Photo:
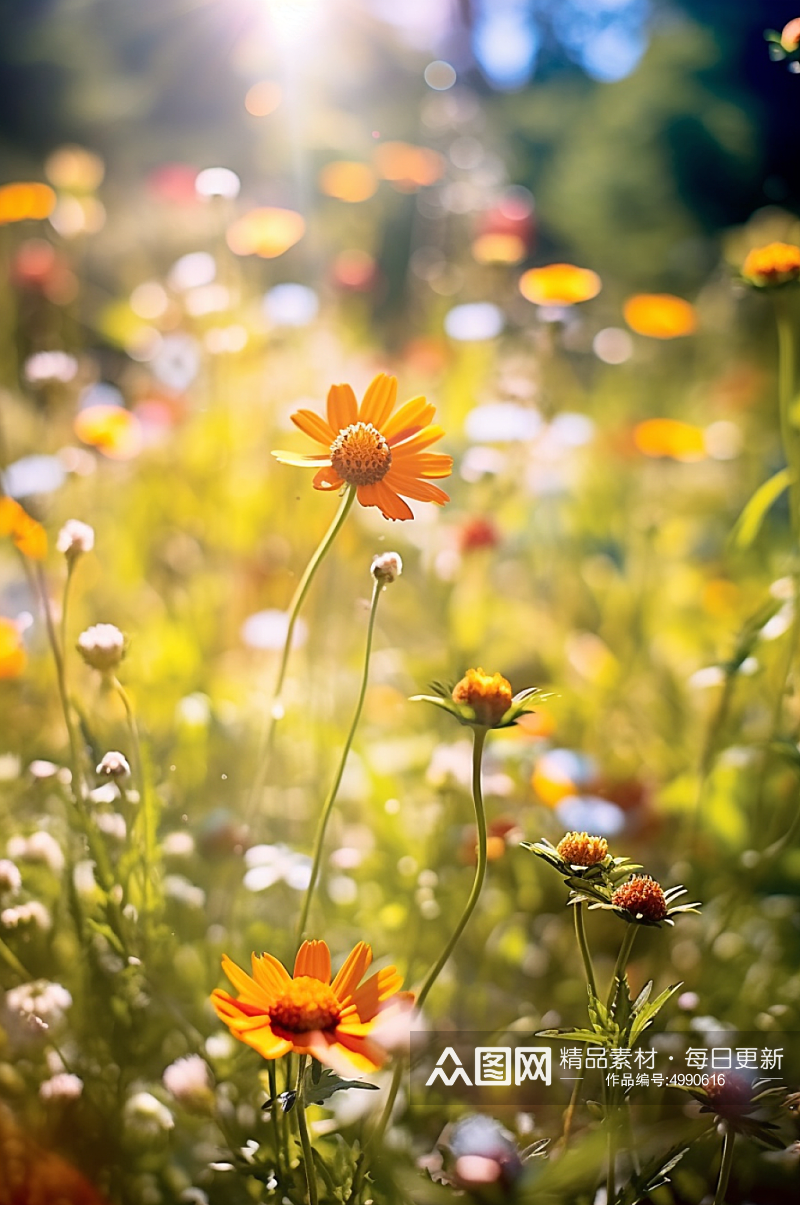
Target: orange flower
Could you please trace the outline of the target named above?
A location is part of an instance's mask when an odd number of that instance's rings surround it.
[[[123,407],[105,403],[98,403],[79,411],[74,420],[75,433],[82,442],[94,447],[110,459],[125,460],[136,458],[143,446],[143,431],[138,417]]]
[[[44,528],[24,510],[21,505],[9,497],[3,495],[0,499],[0,535],[11,536],[13,543],[26,557],[39,560],[45,558],[47,551],[47,537]]]
[[[800,45],[800,18],[794,18],[787,23],[783,28],[780,38],[780,43],[783,49],[788,53],[795,51]]]
[[[637,424],[633,433],[634,442],[638,450],[644,455],[655,458],[664,457],[688,463],[705,459],[707,455],[704,433],[699,427],[682,421],[668,418],[653,418]]]
[[[371,1073],[383,1065],[387,1054],[372,1038],[379,1021],[412,1008],[413,994],[399,991],[402,979],[394,967],[382,969],[358,986],[372,960],[371,946],[359,941],[331,983],[331,957],[326,942],[305,941],[298,952],[292,977],[272,954],[252,955],[252,978],[224,955],[222,967],[239,994],[236,999],[218,988],[211,997],[216,1013],[237,1039],[249,1045],[266,1059],[276,1059],[290,1052],[310,1055],[345,1075],[355,1070]]]
[[[55,207],[57,194],[48,185],[37,182],[15,182],[0,186],[0,225],[26,220],[40,220],[48,217]]]
[[[800,247],[793,244],[774,242],[763,247],[752,249],[748,254],[741,269],[742,275],[747,282],[756,287],[770,287],[795,282],[800,278]]]
[[[670,339],[691,334],[696,330],[696,318],[694,307],[684,299],[670,294],[637,294],[628,299],[625,303],[623,311],[626,322],[637,333],[654,338],[663,339]]]
[[[538,305],[549,306],[567,306],[590,299],[597,295],[602,287],[601,279],[595,272],[568,264],[557,263],[527,270],[519,280],[519,290],[526,299]]]
[[[445,433],[439,425],[430,425],[436,409],[421,396],[407,401],[393,415],[397,394],[397,379],[380,373],[370,384],[359,407],[350,384],[331,385],[327,400],[327,422],[313,411],[302,409],[293,414],[291,419],[300,429],[327,449],[324,454],[307,456],[285,451],[273,451],[273,455],[282,463],[318,468],[313,483],[315,488],[324,491],[338,490],[344,485],[355,486],[360,505],[378,507],[387,519],[412,519],[414,514],[400,495],[414,500],[445,504],[450,497],[426,479],[449,477],[453,464],[451,456],[426,450]]]
[[[0,679],[11,679],[19,677],[24,670],[27,658],[18,627],[12,620],[0,616]]]

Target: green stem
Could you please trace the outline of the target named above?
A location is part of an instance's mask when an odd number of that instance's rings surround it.
[[[155,860],[156,848],[156,836],[153,830],[152,815],[147,796],[147,785],[138,727],[131,699],[121,682],[113,675],[111,683],[123,705],[132,746],[134,769],[139,795],[139,808],[143,821],[144,847],[144,862],[143,900],[145,916],[149,918],[152,911],[152,894],[150,877]]]
[[[429,972],[416,998],[416,1008],[421,1009],[430,991],[463,932],[477,904],[486,874],[487,862],[487,843],[486,822],[481,783],[481,769],[484,746],[489,729],[476,726],[473,730],[472,789],[478,836],[478,855],[476,872],[472,889],[463,913],[452,935],[440,956]],[[378,1123],[369,1140],[367,1149],[382,1138],[389,1123],[403,1074],[403,1062],[397,1061],[384,1110]],[[363,1178],[363,1172],[351,1195],[352,1199]]]
[[[628,924],[626,933],[621,944],[613,974],[606,1007],[610,1010],[613,1004],[616,993],[617,981],[623,979],[634,941],[639,927],[635,924]]]
[[[10,948],[1,937],[0,940],[0,957],[8,966],[16,974],[24,981],[29,981],[32,977]]]
[[[616,1198],[616,1119],[612,1108],[607,1118],[608,1130],[608,1155],[606,1199],[607,1205],[614,1205]]]
[[[770,739],[774,740],[779,736],[783,717],[783,703],[795,658],[800,634],[800,565],[798,561],[800,538],[800,437],[792,414],[795,370],[794,359],[794,338],[791,316],[786,297],[776,292],[774,299],[778,346],[778,401],[781,437],[784,455],[790,472],[789,503],[793,562],[792,566],[794,615],[788,642],[787,655],[775,702]],[[770,752],[766,749],[763,757],[753,811],[753,830],[756,837],[760,831]]]
[[[281,1139],[279,1119],[280,1105],[278,1101],[277,1078],[274,1060],[270,1060],[267,1067],[271,1104],[270,1110],[273,1141],[278,1178],[282,1178]]]
[[[582,901],[578,901],[573,908],[576,937],[583,962],[588,987],[592,995],[597,999],[597,989],[593,964],[586,936]]]
[[[778,343],[778,394],[781,435],[785,457],[791,473],[790,490],[790,512],[795,553],[800,530],[800,442],[792,414],[794,379],[794,338],[791,318],[785,297],[775,294],[775,309]]]
[[[49,595],[43,569],[40,563],[36,565],[36,582],[43,609],[48,637],[55,665],[59,695],[67,731],[70,750],[70,767],[72,775],[72,794],[77,805],[82,806],[84,801],[83,778],[80,763],[77,740],[72,719],[66,679],[64,658],[56,632]]]
[[[378,602],[384,585],[376,579],[373,588],[367,633],[363,668],[359,695],[336,773],[324,803],[318,822],[315,837],[311,874],[308,887],[306,891],[296,934],[296,949],[300,946],[305,933],[310,907],[320,870],[324,842],[327,826],[339,789],[362,711],[367,688],[371,653]]]
[[[287,631],[274,687],[271,707],[260,737],[256,760],[256,771],[246,811],[247,816],[253,815],[266,780],[269,767],[269,759],[277,721],[283,716],[282,693],[297,618],[314,576],[333,543],[347,516],[356,497],[355,487],[348,487],[334,519],[308,563],[289,604]]]
[[[735,1131],[726,1126],[723,1140],[721,1164],[713,1205],[724,1205],[725,1198],[732,1168],[735,1137]]]
[[[318,1205],[318,1198],[316,1178],[312,1149],[306,1115],[305,1090],[305,1072],[308,1059],[307,1055],[300,1056],[297,1083],[297,1095],[296,1108],[307,1184],[309,1205]]]
[[[73,802],[91,854],[95,862],[101,887],[107,894],[113,885],[113,875],[105,847],[87,811],[83,777],[77,740],[72,719],[66,679],[64,659],[56,631],[47,585],[42,566],[37,564],[33,582],[29,580],[37,589],[42,605],[49,642],[55,666],[60,701],[67,731],[70,751],[71,791]],[[109,900],[107,907],[110,922],[122,942],[122,930],[117,906]],[[27,574],[29,570],[27,561],[22,558]]]
[[[416,1007],[421,1010],[430,991],[469,921],[478,901],[486,874],[487,864],[487,840],[486,823],[481,784],[481,768],[483,752],[488,729],[476,726],[473,730],[474,737],[472,767],[472,789],[478,836],[478,850],[477,867],[472,889],[461,917],[453,933],[441,954],[429,972],[417,996]]]

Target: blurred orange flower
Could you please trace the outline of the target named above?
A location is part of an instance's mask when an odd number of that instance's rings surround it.
[[[226,238],[229,248],[236,254],[242,256],[254,254],[264,258],[275,258],[283,254],[300,240],[305,232],[306,224],[301,214],[295,211],[277,207],[262,207],[251,210],[236,221],[228,228]]]
[[[81,441],[95,448],[111,459],[126,460],[134,458],[141,450],[143,443],[143,436],[141,424],[138,418],[124,407],[101,403],[86,408],[78,412],[74,421],[74,431]]]
[[[389,141],[382,144],[376,149],[375,162],[378,175],[387,180],[400,192],[413,192],[419,188],[433,184],[444,174],[445,162],[442,156],[434,150],[399,141]]]
[[[748,253],[741,270],[743,278],[755,287],[770,287],[795,282],[800,278],[800,247],[793,244],[775,242],[765,246],[753,249]]]
[[[5,617],[0,617],[0,679],[12,679],[21,675],[27,663],[27,657],[18,627],[13,621]]]
[[[322,168],[319,177],[319,187],[325,195],[350,203],[362,202],[373,196],[377,187],[377,181],[373,170],[366,164],[353,161],[333,161]]]
[[[780,42],[783,49],[790,53],[795,50],[800,46],[800,17],[791,20],[784,26],[781,33]]]
[[[282,89],[277,82],[270,80],[263,80],[252,85],[245,96],[245,107],[248,113],[256,117],[264,117],[269,115],[277,109],[281,102],[282,96]]]
[[[474,258],[478,263],[487,264],[517,264],[526,257],[527,247],[525,240],[515,233],[496,231],[488,231],[477,236],[472,244],[472,253]]]
[[[52,212],[56,203],[56,194],[47,184],[34,182],[15,182],[0,187],[0,225],[29,219],[38,220],[47,218]]]
[[[703,430],[693,425],[679,420],[664,418],[657,418],[640,422],[634,429],[634,441],[637,448],[644,455],[655,458],[660,457],[670,458],[684,462],[692,462],[705,459],[707,455]]]
[[[218,988],[210,997],[216,1013],[237,1039],[253,1047],[264,1059],[275,1059],[291,1052],[310,1055],[344,1074],[354,1070],[372,1072],[384,1065],[386,1054],[373,1038],[378,1023],[412,1007],[414,995],[398,991],[403,980],[394,966],[382,969],[361,984],[361,980],[372,961],[372,948],[362,941],[357,944],[331,983],[331,954],[325,941],[305,941],[297,954],[292,978],[278,959],[267,953],[252,956],[252,978],[224,955],[222,967],[239,994],[236,999]]]
[[[696,330],[696,314],[694,308],[688,301],[670,294],[638,294],[631,297],[625,302],[623,311],[626,322],[635,332],[649,337],[661,339],[670,339],[691,334]]]
[[[47,553],[47,537],[44,528],[24,510],[20,503],[4,495],[0,500],[0,535],[10,536],[16,547],[26,556],[32,559],[43,559]]]
[[[593,298],[600,292],[602,285],[600,277],[593,271],[562,263],[557,263],[538,268],[528,269],[519,280],[519,289],[524,297],[535,304],[549,306],[567,306]]]
[[[344,484],[355,487],[360,505],[378,507],[387,519],[412,519],[414,514],[400,495],[414,500],[442,504],[449,501],[449,496],[427,479],[449,477],[453,464],[451,456],[426,450],[445,434],[441,426],[429,424],[436,410],[422,396],[407,401],[393,414],[397,396],[397,379],[380,373],[370,384],[359,407],[350,384],[331,385],[327,401],[327,422],[311,410],[298,410],[291,419],[301,430],[327,449],[322,455],[304,455],[279,450],[272,453],[282,463],[316,468],[314,488],[325,491],[339,490]]]

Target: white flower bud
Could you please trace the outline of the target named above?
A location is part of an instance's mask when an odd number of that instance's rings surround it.
[[[116,668],[123,659],[125,651],[125,639],[121,631],[113,624],[96,624],[84,631],[78,638],[77,648],[86,663],[91,667],[103,672],[107,672]]]
[[[124,755],[117,751],[108,751],[96,767],[96,773],[100,776],[115,779],[123,779],[129,777],[131,773],[130,765]]]
[[[90,552],[94,546],[95,533],[92,527],[78,520],[68,520],[59,533],[56,544],[57,550],[65,555],[68,561],[77,559],[80,555]]]
[[[402,573],[403,568],[401,556],[397,553],[391,551],[374,556],[371,566],[371,574],[376,581],[386,585],[395,581]]]

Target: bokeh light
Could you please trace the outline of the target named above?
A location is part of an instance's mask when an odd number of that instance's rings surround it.
[[[374,172],[368,165],[360,162],[339,160],[332,162],[323,167],[319,176],[320,190],[326,195],[346,202],[357,203],[367,200],[374,195],[377,187],[377,180]]]
[[[228,228],[226,238],[229,248],[238,256],[257,255],[263,258],[275,258],[285,253],[303,237],[306,227],[305,219],[295,211],[278,207],[264,207],[251,210]]]

